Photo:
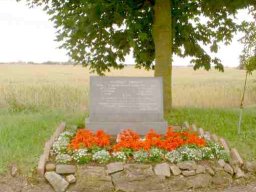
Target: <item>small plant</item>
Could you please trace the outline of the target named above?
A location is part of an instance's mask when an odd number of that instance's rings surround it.
[[[202,153],[202,159],[209,160],[210,159],[214,159],[215,157],[213,153],[211,148],[209,147],[205,147],[201,149]]]
[[[185,146],[178,149],[178,150],[180,153],[182,157],[182,161],[191,160],[195,160],[197,161],[202,160],[202,152],[200,148],[192,147],[194,146]]]
[[[112,155],[114,160],[119,161],[123,161],[123,162],[127,160],[127,156],[126,156],[125,152],[113,152]]]
[[[149,152],[149,157],[150,161],[157,162],[158,162],[162,161],[164,157],[164,153],[165,153],[164,151],[158,148],[154,148],[156,147],[152,148],[151,148]]]
[[[229,153],[228,155],[227,151],[223,150],[220,150],[216,156],[217,159],[222,159],[227,162],[229,162],[230,158]]]
[[[92,154],[98,153],[97,152],[102,150],[102,148],[98,146],[94,145],[96,146],[92,146],[89,150]]]
[[[104,149],[102,150],[101,150],[93,154],[92,159],[97,162],[102,164],[103,163],[107,163],[110,159],[111,157],[109,152]]]
[[[130,148],[122,148],[122,152],[128,157],[131,157],[133,154],[133,150]]]
[[[73,159],[71,155],[67,154],[58,154],[55,159],[57,163],[61,163],[65,164],[70,163]]]
[[[148,160],[149,155],[148,152],[147,152],[143,150],[138,150],[140,151],[137,151],[133,153],[133,157],[136,162],[147,162]]]
[[[166,160],[167,160],[172,163],[177,163],[182,161],[182,156],[180,152],[176,150],[172,150],[174,151],[167,152],[165,156]]]
[[[57,154],[66,153],[68,148],[68,146],[70,142],[71,137],[70,136],[71,133],[69,132],[63,132],[53,144],[53,153],[57,155]]]
[[[61,137],[70,139],[76,134],[74,132],[70,131],[65,131],[61,133],[59,137],[60,137],[63,138]]]
[[[92,160],[92,156],[89,152],[88,154],[88,150],[86,148],[84,149],[79,149],[74,151],[73,158],[76,162],[80,164],[84,164],[88,163]]]

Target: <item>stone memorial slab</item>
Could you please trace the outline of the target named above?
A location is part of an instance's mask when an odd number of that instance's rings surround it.
[[[153,128],[160,133],[166,133],[167,123],[163,118],[163,98],[162,77],[102,77],[92,76],[90,79],[90,103],[89,105],[90,115],[86,122],[86,127],[92,130],[102,129],[110,134],[116,134],[125,129],[131,129],[141,134],[144,134]]]

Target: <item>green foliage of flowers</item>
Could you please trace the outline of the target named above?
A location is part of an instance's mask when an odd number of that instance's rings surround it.
[[[74,135],[74,132],[66,131],[62,133],[61,133],[59,137],[57,139],[53,144],[53,145],[52,149],[54,154],[56,155],[60,154],[67,153],[67,147],[69,144],[71,139]]]
[[[73,159],[79,164],[85,164],[89,163],[92,159],[92,156],[89,152],[88,154],[88,150],[85,148],[83,149],[79,149],[74,151],[73,155]]]
[[[127,157],[133,156],[133,150],[129,148],[124,148],[123,147],[122,152],[124,152]]]
[[[147,152],[143,150],[138,150],[140,151],[136,151],[133,153],[133,157],[136,162],[148,162],[149,160],[149,156],[148,152]]]
[[[182,157],[181,153],[177,150],[174,150],[170,152],[167,152],[165,156],[166,160],[172,163],[177,163],[182,161]]]
[[[149,152],[149,160],[153,162],[159,162],[163,161],[165,153],[165,151],[158,148],[151,148]]]
[[[209,141],[208,144],[209,147],[211,148],[212,152],[214,155],[216,159],[222,159],[226,161],[229,161],[230,158],[228,153],[226,152],[222,146],[216,143]]]
[[[219,145],[213,142],[209,141],[207,144],[207,146],[205,147],[200,148],[192,145],[188,146],[190,145],[183,146],[175,150],[166,153],[165,158],[168,161],[172,163],[177,163],[182,161],[191,160],[199,161],[202,160],[221,159],[226,160],[224,161],[229,161],[229,156],[227,152]]]
[[[56,155],[55,159],[57,163],[64,163],[62,164],[70,163],[73,159],[73,157],[69,154],[68,153],[68,146],[72,137],[74,136],[74,132],[66,131],[62,133],[61,133],[57,139],[53,144],[52,151],[54,155]]]
[[[123,162],[127,160],[127,157],[125,152],[113,152],[112,154],[113,160],[119,161],[123,161]]]
[[[202,149],[202,159],[207,159],[205,160],[214,159],[214,155],[210,147],[205,147],[203,148]]]
[[[97,152],[93,154],[92,159],[97,162],[103,164],[101,163],[106,163],[110,161],[111,157],[110,153],[104,149],[103,150],[97,151]]]
[[[59,163],[65,164],[70,163],[73,159],[71,155],[67,154],[58,154],[55,159],[56,162]]]
[[[97,146],[92,146],[94,147],[90,148],[89,153],[90,151],[93,155],[94,154],[102,150],[102,148]]]
[[[67,150],[72,137],[74,136],[74,132],[64,131],[53,144],[53,154],[56,155],[56,163],[69,163],[73,161],[79,164],[85,164],[89,163],[93,161],[101,164],[110,162],[111,161],[120,161],[124,162],[130,159],[134,160],[136,162],[144,163],[168,161],[172,163],[177,163],[182,161],[193,160],[198,161],[203,160],[222,159],[229,162],[229,154],[225,151],[223,147],[216,143],[208,140],[206,146],[202,147],[199,147],[195,145],[183,145],[183,146],[171,151],[166,151],[157,147],[153,147],[147,151],[143,150],[136,151],[132,149],[128,148],[124,148],[120,151],[116,151],[111,153],[106,149],[98,146],[95,146],[89,149],[85,148],[74,150]]]
[[[191,160],[198,160],[196,161],[202,160],[202,153],[201,148],[199,148],[192,146],[185,146],[178,149],[179,153],[180,151],[182,161]]]

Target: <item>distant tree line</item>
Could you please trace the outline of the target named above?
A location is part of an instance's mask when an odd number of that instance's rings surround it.
[[[14,62],[0,62],[0,64],[26,64],[41,65],[74,65],[75,63],[71,61],[59,62],[61,61],[49,61],[41,62],[27,61],[28,62],[22,61],[16,61]]]

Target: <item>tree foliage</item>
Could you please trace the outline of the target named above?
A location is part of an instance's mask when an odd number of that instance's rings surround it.
[[[111,67],[121,69],[126,56],[132,51],[137,67],[149,69],[153,67],[155,56],[155,48],[152,33],[152,29],[154,14],[153,10],[154,0],[64,0],[26,0],[32,5],[39,5],[43,6],[45,11],[49,14],[57,29],[57,40],[62,42],[62,48],[67,49],[70,57],[76,62],[90,67],[91,70],[101,75],[110,70]],[[234,17],[238,10],[255,4],[254,0],[176,0],[171,0],[171,7],[172,23],[170,23],[172,30],[172,49],[174,54],[182,57],[191,56],[195,69],[202,67],[208,70],[213,65],[220,70],[224,69],[219,59],[210,55],[205,49],[206,46],[210,46],[210,51],[214,53],[218,52],[219,43],[223,42],[227,44],[231,42],[234,33],[241,27],[235,22]]]
[[[246,70],[250,75],[252,72],[252,71],[256,70],[256,25],[255,21],[248,23],[244,22],[242,26],[242,32],[243,30],[245,34],[244,35],[240,40],[240,41],[244,46],[242,53],[240,56],[240,64],[239,68],[242,69],[246,69]],[[256,20],[256,15],[254,12],[254,17]],[[250,10],[253,11],[253,9]]]

